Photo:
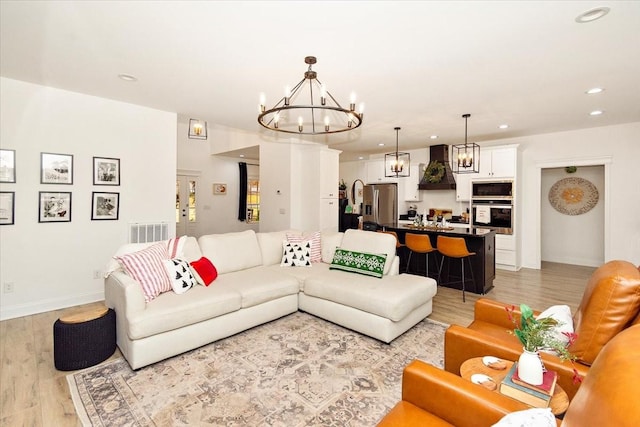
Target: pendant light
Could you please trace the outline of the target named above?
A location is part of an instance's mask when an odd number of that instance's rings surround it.
[[[393,153],[385,154],[385,177],[410,177],[410,153],[399,152],[399,133],[400,127],[395,127],[396,135],[396,151]]]
[[[475,143],[468,143],[467,121],[471,114],[463,114],[462,116],[465,120],[465,137],[464,144],[454,145],[452,146],[453,150],[453,163],[452,171],[457,174],[472,173],[479,173],[480,153],[480,146]]]

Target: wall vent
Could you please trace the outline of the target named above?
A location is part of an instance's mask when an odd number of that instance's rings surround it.
[[[129,243],[143,243],[167,240],[168,238],[168,223],[131,223],[129,226]]]

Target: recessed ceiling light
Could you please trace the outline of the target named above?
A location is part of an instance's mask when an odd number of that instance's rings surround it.
[[[240,154],[239,156],[240,158],[244,158],[246,156],[244,154]]]
[[[593,9],[588,10],[582,13],[575,18],[576,23],[585,23],[592,22],[601,18],[608,14],[611,8],[605,7],[598,7]]]
[[[378,146],[383,146],[386,144],[382,143],[379,143]]]
[[[596,116],[601,115],[605,112],[602,110],[593,110],[595,111],[591,111],[590,114],[592,116]]]
[[[362,160],[365,158],[363,156],[359,156],[358,159],[358,160]]]
[[[509,128],[509,125],[507,124],[502,124],[498,126],[501,129],[505,129]]]
[[[129,82],[135,82],[138,80],[137,77],[134,76],[129,74],[119,74],[118,77],[122,80]]]
[[[585,92],[587,94],[597,94],[603,92],[604,90],[603,88],[595,87],[590,89]]]
[[[432,135],[431,134],[430,139],[434,139],[433,140],[438,138],[438,135]]]

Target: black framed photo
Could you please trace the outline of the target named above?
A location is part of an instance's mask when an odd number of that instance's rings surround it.
[[[0,192],[0,225],[14,225],[15,205],[15,192],[6,192],[2,191],[4,192]]]
[[[72,192],[41,192],[39,194],[39,223],[54,222],[71,222],[71,202]]]
[[[120,186],[120,159],[115,158],[93,157],[93,185],[103,185]]]
[[[15,150],[7,149],[0,149],[0,182],[5,183],[15,183],[16,181],[15,152]]]
[[[65,154],[48,153],[42,152],[41,155],[41,184],[73,184],[73,155]]]
[[[119,193],[107,192],[92,192],[92,205],[91,220],[118,220],[119,212]]]

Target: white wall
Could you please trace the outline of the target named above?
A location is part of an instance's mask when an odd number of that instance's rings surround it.
[[[563,167],[542,169],[541,190],[541,260],[575,265],[600,266],[604,261],[604,166],[580,166],[575,173],[568,174]],[[581,178],[588,180],[597,188],[599,195],[598,203],[589,211],[580,215],[565,215],[553,208],[548,197],[549,191],[554,184],[560,180],[568,177]]]
[[[640,156],[640,121],[628,124],[601,127],[507,139],[492,142],[497,145],[517,143],[522,155],[522,166],[518,178],[522,185],[522,189],[519,208],[522,215],[521,235],[522,239],[522,267],[539,268],[541,242],[540,236],[541,232],[540,223],[541,165],[554,164],[562,165],[585,164],[601,164],[602,159],[611,159],[607,167],[609,171],[608,184],[605,180],[605,195],[609,201],[609,212],[605,211],[605,228],[609,229],[609,241],[605,240],[605,262],[614,259],[628,260],[636,265],[640,264],[640,214],[640,180],[637,174],[637,160]]]
[[[1,191],[16,191],[15,225],[0,225],[0,283],[14,282],[14,292],[0,294],[0,320],[104,299],[103,278],[94,279],[94,271],[104,270],[104,266],[118,247],[127,241],[129,222],[168,222],[171,235],[175,229],[176,114],[4,78],[0,78],[0,140],[2,148],[16,150],[17,183],[1,185]],[[63,223],[38,223],[38,191],[72,191],[72,221]],[[73,185],[40,185],[40,152],[72,154],[74,162]],[[92,191],[120,192],[119,221],[90,221]],[[121,186],[93,186],[93,156],[119,158],[121,162]]]
[[[258,161],[224,157],[211,154],[212,147],[217,147],[220,141],[233,139],[233,135],[239,133],[229,129],[210,127],[208,140],[188,139],[188,119],[181,117],[178,122],[178,129],[177,168],[180,173],[197,176],[196,205],[196,218],[195,231],[189,234],[198,237],[202,235],[238,231],[249,229],[258,230],[259,223],[248,223],[238,220],[239,167],[237,163],[241,161],[258,164]],[[227,195],[214,195],[212,187],[213,183],[227,183]],[[248,176],[259,176],[259,167],[248,165]],[[249,135],[242,134],[245,147],[252,143]]]

